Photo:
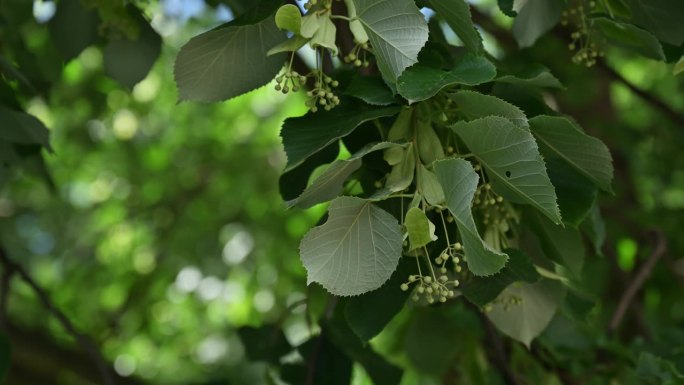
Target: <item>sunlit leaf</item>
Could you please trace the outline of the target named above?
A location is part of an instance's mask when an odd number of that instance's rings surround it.
[[[512,29],[513,35],[521,48],[530,47],[537,41],[537,39],[550,30],[559,21],[562,10],[565,6],[561,0],[527,0],[522,7],[514,20]]]
[[[485,168],[495,190],[505,198],[512,201],[531,205],[539,210],[557,224],[561,223],[561,217],[554,188],[550,181],[536,143],[530,132],[517,127],[507,119],[500,117],[488,117],[466,122],[460,122],[453,125],[453,130],[464,142],[477,159]]]
[[[479,276],[486,276],[494,274],[502,269],[508,258],[506,254],[493,250],[483,241],[478,232],[471,210],[473,201],[479,178],[477,174],[470,163],[462,159],[448,159],[441,161],[435,162],[434,167],[436,174],[444,192],[446,204],[453,216],[463,243],[464,252],[469,270]]]
[[[470,13],[470,6],[468,2],[464,0],[431,0],[430,2],[438,14],[443,17],[448,24],[463,42],[466,48],[475,53],[479,53],[483,51],[482,38],[479,33],[475,28]]]
[[[307,283],[318,282],[332,294],[343,296],[359,295],[378,288],[387,281],[395,270],[401,256],[402,236],[400,225],[392,215],[362,199],[353,197],[340,197],[331,202],[327,223],[310,230],[303,238],[300,247],[301,259],[307,271]]]
[[[529,124],[526,115],[521,109],[516,106],[496,97],[472,91],[461,91],[448,95],[456,104],[459,112],[463,114],[467,120],[472,120],[488,116],[500,116],[509,119],[512,123],[521,128],[528,128]]]

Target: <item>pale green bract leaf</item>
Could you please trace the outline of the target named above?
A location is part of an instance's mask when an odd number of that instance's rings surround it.
[[[477,174],[470,163],[462,159],[447,159],[433,163],[437,179],[442,186],[447,207],[454,217],[461,237],[468,268],[477,276],[488,276],[496,273],[502,269],[508,260],[508,256],[504,253],[498,252],[492,249],[483,241],[478,232],[472,213],[472,203],[479,179]]]
[[[362,157],[371,152],[386,149],[401,149],[401,145],[393,143],[383,142],[382,143],[370,144],[357,152],[349,158],[344,160],[339,159],[333,162],[319,177],[314,180],[312,184],[305,189],[300,196],[286,203],[288,207],[297,206],[303,208],[307,208],[319,203],[335,198],[342,193],[344,183],[350,175],[360,168],[362,164]]]
[[[444,193],[438,180],[434,173],[421,164],[419,164],[417,168],[417,189],[424,197],[429,204],[434,206],[443,205],[445,200]]]
[[[436,160],[442,159],[445,157],[441,142],[435,131],[430,123],[423,121],[418,121],[416,125],[415,139],[417,143],[420,158],[424,164],[429,164]]]
[[[391,192],[396,192],[401,191],[409,187],[413,181],[415,170],[416,162],[415,158],[416,156],[413,144],[409,144],[407,148],[403,150],[402,159],[399,163],[394,166],[387,178],[384,190]]]
[[[368,42],[369,38],[361,22],[357,17],[356,7],[353,0],[344,0],[346,7],[347,7],[348,15],[351,20],[349,23],[349,27],[352,34],[357,43],[362,44]]]
[[[529,124],[525,113],[518,107],[494,96],[487,95],[472,91],[460,91],[448,96],[455,102],[459,112],[463,114],[467,120],[472,120],[488,116],[500,116],[508,119],[519,128],[529,129]]]
[[[684,56],[682,56],[674,66],[673,69],[673,75],[675,76],[683,72],[684,72]]]
[[[404,221],[404,225],[407,230],[410,245],[409,250],[414,250],[424,246],[437,239],[434,233],[435,229],[423,211],[415,207],[408,210]]]
[[[466,48],[475,53],[481,53],[483,50],[482,38],[479,33],[475,28],[471,16],[469,4],[464,0],[432,0],[430,1],[438,15],[442,16],[447,23],[463,42]]]
[[[435,95],[443,88],[459,84],[472,86],[481,84],[492,80],[496,75],[496,67],[484,57],[471,55],[465,55],[456,65],[451,71],[445,71],[425,66],[418,64],[406,70],[403,75],[399,78],[397,86],[397,91],[411,103],[428,99]]]
[[[318,282],[333,295],[346,296],[358,295],[377,289],[388,280],[396,268],[402,252],[402,235],[401,226],[392,215],[362,199],[354,197],[340,197],[332,201],[329,210],[329,217],[325,224],[312,228],[303,238],[300,245],[301,259],[307,271],[307,283]]]
[[[428,39],[428,27],[424,17],[412,0],[353,0],[358,18],[363,25],[368,36],[381,73],[388,82],[395,83],[404,70],[417,62],[418,54]]]
[[[245,25],[231,25],[203,33],[193,38],[182,47],[176,58],[174,70],[174,75],[179,91],[179,99],[212,102],[226,100],[240,95],[267,84],[280,70],[286,58],[283,54],[267,56],[267,51],[285,40],[285,34],[276,27],[273,15],[255,24]]]
[[[305,38],[298,35],[294,35],[294,36],[284,41],[272,48],[267,52],[267,56],[269,56],[283,52],[292,52],[296,51],[306,44],[310,39]]]
[[[612,192],[611,182],[613,177],[613,168],[611,155],[605,144],[598,139],[587,135],[569,119],[562,117],[538,116],[530,120],[530,128],[542,151],[546,157],[557,157],[562,159],[605,191]]]
[[[311,48],[321,47],[329,49],[332,52],[333,56],[337,56],[338,50],[336,44],[336,27],[332,20],[328,16],[319,18],[319,27],[313,37],[310,41]]]
[[[543,279],[533,284],[521,282],[514,283],[508,287],[492,302],[491,307],[485,314],[500,331],[512,338],[521,342],[529,348],[531,341],[544,331],[550,322],[565,295],[565,288],[560,282]]]
[[[312,38],[316,33],[320,27],[321,24],[320,17],[317,13],[313,12],[304,16],[302,20],[300,32],[301,36],[308,38]]]
[[[302,18],[301,13],[298,7],[292,4],[286,4],[279,8],[275,15],[275,22],[277,27],[282,30],[286,30],[292,32],[297,35],[300,33],[301,26],[302,22]]]
[[[506,118],[491,116],[467,122],[459,122],[452,125],[452,129],[464,142],[477,159],[484,167],[496,191],[507,199],[517,203],[527,203],[538,209],[557,224],[561,224],[561,217],[554,188],[547,174],[544,162],[540,154],[536,143],[532,135],[529,131],[518,128]]]

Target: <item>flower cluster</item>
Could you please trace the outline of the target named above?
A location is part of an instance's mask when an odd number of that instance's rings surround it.
[[[576,51],[572,59],[575,64],[583,64],[589,67],[595,65],[598,57],[603,56],[603,52],[597,46],[595,37],[592,33],[591,23],[586,16],[586,13],[593,11],[596,7],[596,1],[588,1],[588,8],[582,3],[570,8],[562,13],[561,25],[565,26],[572,25],[576,30],[572,32],[570,36],[572,41],[568,44],[568,48],[572,51]]]
[[[313,89],[306,93],[309,98],[306,102],[307,107],[309,107],[312,112],[318,111],[318,107],[321,106],[327,111],[338,105],[340,101],[339,97],[334,94],[333,89],[339,85],[338,81],[331,78],[330,76],[326,75],[321,71],[315,71],[316,81]]]
[[[416,284],[412,298],[415,302],[419,300],[421,295],[425,297],[428,303],[432,304],[438,299],[441,303],[446,302],[448,298],[453,298],[455,295],[453,288],[459,286],[459,280],[453,280],[450,281],[446,274],[446,269],[444,269],[444,273],[437,277],[429,275],[409,275],[408,282],[401,284],[401,289],[405,291],[409,290],[411,284]]]

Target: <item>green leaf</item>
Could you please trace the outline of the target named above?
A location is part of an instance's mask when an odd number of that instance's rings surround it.
[[[461,121],[451,126],[454,132],[461,138],[478,160],[485,168],[495,190],[505,198],[514,202],[529,204],[541,211],[555,223],[561,224],[561,217],[554,188],[547,175],[545,165],[538,150],[537,145],[530,132],[517,127],[507,119],[499,117],[486,117],[466,123]]]
[[[429,204],[435,206],[444,204],[445,200],[444,193],[435,173],[434,173],[421,164],[419,164],[417,168],[417,189],[424,197]]]
[[[362,199],[354,197],[340,197],[331,202],[329,209],[329,217],[325,224],[312,228],[301,241],[300,252],[302,261],[307,271],[307,283],[318,282],[332,294],[342,296],[358,295],[378,288],[387,281],[395,270],[401,256],[402,242],[401,227],[392,215]]]
[[[416,126],[415,139],[418,148],[419,156],[423,163],[428,165],[437,160],[444,158],[444,151],[440,140],[432,126],[429,122],[418,120]]]
[[[449,159],[433,163],[435,172],[444,192],[447,207],[454,217],[463,243],[464,252],[468,267],[473,274],[480,276],[486,276],[494,274],[502,269],[508,258],[506,254],[495,251],[485,244],[478,232],[471,210],[473,201],[479,178],[477,174],[470,163],[462,159]]]
[[[345,94],[361,100],[369,104],[374,105],[384,106],[396,103],[396,99],[392,92],[380,78],[375,76],[355,76],[344,92]]]
[[[392,275],[389,281],[377,290],[355,297],[349,298],[345,307],[345,317],[349,325],[356,335],[364,342],[368,341],[380,333],[385,327],[402,309],[411,292],[400,290],[400,285],[406,281],[408,276],[414,273],[416,263],[410,258],[401,258],[398,267]]]
[[[319,17],[319,27],[314,35],[310,41],[311,48],[321,47],[329,49],[332,52],[333,56],[337,56],[338,50],[336,44],[336,26],[330,18],[328,14],[327,17]]]
[[[460,290],[467,299],[472,303],[481,307],[494,300],[506,287],[515,282],[519,282],[536,283],[541,277],[535,268],[529,256],[518,250],[509,249],[505,251],[509,255],[509,260],[505,267],[498,273],[488,277],[475,277],[469,282],[461,287]]]
[[[459,84],[473,86],[491,81],[496,75],[496,67],[484,57],[467,54],[461,59],[451,71],[445,71],[425,66],[418,64],[406,70],[402,76],[398,79],[397,91],[411,103],[428,99],[436,94],[444,88]]]
[[[594,183],[589,180],[561,159],[546,157],[546,164],[549,177],[555,189],[564,223],[577,228],[586,217],[596,201],[598,194],[598,189]]]
[[[370,144],[347,159],[334,161],[329,167],[308,186],[298,198],[287,202],[287,207],[298,206],[302,208],[307,208],[319,203],[327,201],[336,197],[342,193],[344,183],[350,175],[360,168],[362,164],[362,157],[371,152],[384,149],[396,147],[400,147],[400,145],[386,142]]]
[[[57,3],[55,15],[50,20],[48,26],[50,39],[52,40],[66,62],[78,56],[84,49],[98,41],[99,37],[100,18],[95,7],[88,7],[80,0],[62,0]]]
[[[428,40],[428,26],[423,16],[412,0],[353,0],[359,18],[365,29],[377,60],[378,67],[384,78],[391,83],[395,83],[404,70],[417,62],[418,53]]]
[[[496,97],[472,91],[460,91],[449,96],[456,104],[459,112],[463,114],[467,120],[472,120],[488,116],[499,116],[507,118],[517,127],[527,129],[529,126],[527,118],[524,112],[516,106]]]
[[[557,157],[562,159],[605,191],[612,192],[611,182],[613,177],[613,168],[611,155],[607,147],[598,139],[587,135],[569,119],[563,117],[537,116],[530,120],[530,128],[537,140],[543,154],[547,157]]]
[[[280,358],[289,353],[292,349],[281,328],[271,325],[265,325],[257,328],[248,326],[239,328],[237,332],[245,349],[246,356],[253,361],[265,361],[277,364]]]
[[[130,89],[147,76],[160,54],[162,41],[160,36],[134,6],[130,5],[126,8],[131,20],[135,21],[138,31],[137,37],[133,39],[126,36],[112,37],[103,50],[103,56],[105,72],[109,76]]]
[[[280,7],[277,11],[275,15],[275,22],[277,27],[282,30],[286,30],[292,32],[296,35],[299,35],[302,23],[302,17],[301,13],[299,9],[296,5],[291,4],[287,4]]]
[[[297,351],[304,361],[303,363],[289,363],[278,364],[280,377],[290,385],[296,385],[309,383],[314,384],[339,385],[349,385],[352,377],[353,362],[340,348],[339,350],[330,339],[326,330],[318,336],[314,337],[297,347]],[[220,385],[226,384],[221,381]]]
[[[294,35],[294,36],[280,43],[273,47],[267,52],[267,56],[271,56],[279,53],[286,52],[294,52],[298,50],[311,40],[298,35]]]
[[[514,75],[503,75],[494,80],[498,82],[507,83],[524,86],[544,88],[563,88],[563,86],[557,78],[547,69],[541,66],[530,66],[532,67],[521,73],[518,73]]]
[[[580,277],[585,257],[585,251],[583,243],[578,230],[568,227],[562,227],[554,224],[544,217],[535,212],[527,212],[531,215],[526,216],[528,223],[534,231],[538,237],[543,251],[546,257],[569,269],[572,274],[576,277]]]
[[[603,17],[598,17],[593,19],[593,23],[608,41],[617,46],[632,50],[646,57],[658,60],[665,60],[665,55],[662,47],[658,39],[649,32],[631,24],[616,21]]]
[[[543,279],[538,282],[532,284],[520,282],[508,286],[491,305],[491,309],[486,312],[487,316],[500,331],[512,338],[521,342],[529,348],[531,341],[535,338],[548,326],[565,294],[565,289],[560,282]]]
[[[673,67],[673,75],[675,76],[683,72],[684,72],[684,56],[682,56]]]
[[[288,160],[285,172],[289,171],[301,163],[306,159],[340,138],[349,134],[357,127],[367,121],[382,117],[394,115],[400,111],[401,107],[385,107],[381,108],[364,105],[360,105],[349,100],[343,99],[340,105],[330,111],[322,111],[315,113],[309,113],[301,117],[285,119],[281,133],[283,143]]]
[[[482,38],[479,33],[475,28],[471,16],[469,4],[464,0],[431,0],[430,2],[437,14],[444,18],[447,23],[463,42],[466,48],[475,53],[479,54],[483,52]]]
[[[435,229],[423,211],[416,207],[415,207],[408,210],[404,221],[404,225],[407,230],[410,244],[409,251],[420,248],[437,239],[434,233]]]
[[[651,353],[647,352],[641,352],[639,355],[636,366],[636,376],[645,384],[664,384],[671,385],[682,384],[684,381],[684,376],[671,361],[666,360]]]
[[[603,256],[602,248],[605,241],[606,235],[605,223],[600,213],[600,209],[596,203],[587,217],[580,226],[580,228],[584,234],[588,237],[594,247],[594,251],[596,255]]]
[[[497,5],[498,3],[499,8],[506,16],[513,17],[517,16],[517,12],[513,9],[514,4],[514,0],[497,0]]]
[[[226,100],[240,95],[267,84],[281,69],[285,60],[285,54],[267,56],[267,51],[285,40],[285,34],[276,27],[273,16],[269,16],[254,24],[244,24],[245,19],[240,18],[217,28],[194,37],[182,47],[176,58],[174,70],[174,75],[179,91],[179,100],[189,100],[211,102]],[[250,21],[263,13],[267,13],[268,9],[263,10],[259,8],[254,11],[255,15],[250,14],[245,17]]]
[[[344,308],[338,305],[332,318],[323,322],[323,332],[327,334],[333,343],[355,362],[359,363],[371,379],[374,385],[395,385],[400,383],[402,375],[402,371],[395,366],[387,362],[384,357],[375,352],[372,348],[370,344],[364,344],[357,336],[347,323],[344,314]],[[328,380],[320,383],[327,384]]]
[[[681,1],[677,0],[629,0],[632,11],[632,21],[636,24],[652,33],[659,39],[667,43],[677,46],[681,46],[684,42],[684,12]]]
[[[46,148],[51,150],[49,142],[49,132],[42,122],[32,115],[23,112],[10,109],[0,104],[0,122],[3,122],[0,126],[0,139],[11,143],[22,144],[39,144]]]
[[[312,38],[316,33],[320,27],[321,23],[321,18],[319,14],[315,12],[303,16],[302,20],[300,32],[301,36],[308,38]]]
[[[410,186],[413,181],[415,172],[416,162],[415,157],[416,157],[413,144],[409,144],[407,148],[403,149],[403,153],[401,162],[395,165],[392,169],[386,180],[384,190],[391,192],[396,192],[401,191]]]
[[[527,0],[519,12],[513,23],[512,31],[516,41],[521,48],[530,47],[537,41],[537,39],[550,30],[560,20],[561,12],[564,7],[562,0]]]

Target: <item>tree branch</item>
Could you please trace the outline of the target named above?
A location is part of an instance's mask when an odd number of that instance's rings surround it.
[[[46,310],[56,318],[68,333],[72,335],[84,351],[91,357],[99,371],[105,385],[115,385],[109,369],[97,346],[86,336],[77,331],[72,322],[53,304],[45,290],[36,283],[26,270],[21,266],[10,259],[4,249],[0,245],[0,263],[2,263],[6,271],[13,271],[31,287]]]
[[[632,303],[634,298],[645,282],[650,276],[654,267],[658,261],[663,255],[667,249],[667,241],[664,235],[659,231],[654,232],[656,238],[654,249],[646,261],[641,267],[633,279],[628,285],[621,298],[608,326],[608,333],[612,334],[619,328],[629,307]]]

